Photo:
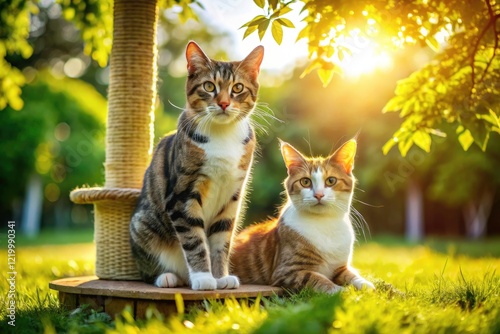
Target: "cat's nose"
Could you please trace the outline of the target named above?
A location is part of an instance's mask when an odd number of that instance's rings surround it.
[[[219,102],[219,104],[218,104],[223,111],[227,110],[226,109],[229,105],[229,103],[227,102]]]
[[[322,193],[315,193],[314,196],[319,202],[324,196],[324,194]]]

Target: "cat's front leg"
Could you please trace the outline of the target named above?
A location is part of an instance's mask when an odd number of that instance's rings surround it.
[[[211,258],[211,264],[212,272],[217,281],[217,287],[220,289],[234,289],[240,287],[239,279],[233,275],[229,275],[229,256],[231,248],[231,244],[234,231],[236,218],[234,217],[238,210],[238,202],[239,198],[235,195],[227,206],[223,209],[214,222],[209,228],[207,232],[207,235],[209,242]]]
[[[202,218],[195,218],[188,215],[185,211],[190,212],[190,210],[173,210],[169,215],[175,229],[183,251],[189,270],[189,278],[192,290],[213,290],[217,288],[217,282],[211,272],[209,250],[204,229],[204,222]]]
[[[364,289],[371,290],[375,290],[375,285],[361,276],[359,274],[355,269],[350,267],[346,265],[336,269],[333,276],[332,281],[340,285],[351,284],[357,289],[360,290]]]
[[[212,272],[217,281],[217,289],[234,289],[240,287],[239,279],[233,275],[229,275],[229,254],[231,246],[231,241],[234,228],[235,220],[230,218],[220,219],[213,223],[208,230],[207,235],[209,242],[210,248]]]

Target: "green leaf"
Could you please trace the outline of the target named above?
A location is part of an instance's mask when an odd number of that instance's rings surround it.
[[[302,78],[304,77],[315,69],[321,67],[321,63],[316,59],[312,61],[311,61],[303,72],[301,73],[300,78]]]
[[[275,17],[280,16],[282,16],[292,11],[291,7],[285,6],[281,8],[277,11],[273,13],[274,18]],[[274,16],[275,15],[277,16]]]
[[[425,40],[427,45],[435,52],[439,52],[440,48],[440,46],[438,42],[435,38],[434,36],[427,36],[426,40]]]
[[[405,157],[407,153],[409,150],[413,145],[414,144],[413,139],[409,138],[407,138],[399,141],[398,146],[398,148],[402,156]]]
[[[296,39],[296,41],[298,41],[304,38],[308,38],[310,33],[310,26],[308,25],[302,29],[299,33]]]
[[[319,68],[318,71],[318,75],[323,85],[323,87],[325,87],[329,84],[332,79],[334,74],[334,70],[332,69]]]
[[[277,8],[278,4],[278,0],[268,0],[270,6],[274,11]]]
[[[413,134],[412,138],[414,143],[423,150],[428,153],[430,152],[431,144],[432,140],[430,134],[423,130],[418,130]]]
[[[459,134],[458,139],[464,151],[467,151],[474,141],[474,137],[473,139],[471,132],[467,129],[464,129],[463,126],[459,126],[459,128],[457,128],[457,134],[459,131],[459,129],[462,129],[461,134]]]
[[[345,57],[344,52],[342,49],[339,49],[337,53],[338,55],[339,60],[342,61],[343,61],[344,57]]]
[[[429,129],[427,130],[429,134],[432,134],[436,136],[444,138],[447,137],[446,133],[438,129]]]
[[[486,150],[487,144],[489,140],[489,133],[490,131],[484,122],[477,118],[472,120],[467,120],[463,119],[462,121],[464,128],[468,129],[476,144],[484,151]]]
[[[239,28],[240,29],[244,27],[252,26],[256,26],[262,22],[263,21],[267,19],[264,15],[258,15],[251,20],[246,23]]]
[[[263,8],[264,8],[265,4],[266,1],[264,0],[254,0],[254,2],[258,7]]]
[[[270,23],[270,20],[266,18],[266,19],[259,23],[258,26],[258,31],[259,39],[262,40],[268,27]]]
[[[389,140],[383,145],[382,150],[384,155],[387,155],[391,148],[397,143],[394,139],[396,137],[394,137]]]
[[[252,23],[253,19],[249,21],[243,24],[243,25],[238,28],[239,29],[243,29],[241,28],[247,27]]]
[[[404,103],[400,113],[400,117],[402,118],[406,116],[407,116],[414,111],[415,99],[416,98],[411,98],[413,99],[408,100]]]
[[[399,96],[393,96],[395,97],[391,98],[383,108],[382,111],[384,113],[391,112],[395,112],[401,109],[405,101],[405,100],[403,97]]]
[[[284,18],[278,18],[277,20],[281,25],[286,27],[289,28],[295,28],[294,24],[288,19]]]
[[[257,30],[258,27],[255,25],[251,26],[249,26],[246,30],[244,34],[243,39],[244,39]]]
[[[282,42],[283,36],[283,29],[281,23],[276,20],[275,19],[272,23],[271,31],[274,39],[277,43],[279,46]]]
[[[334,47],[330,45],[328,45],[322,48],[322,49],[327,59],[331,58],[334,55],[335,51]]]
[[[498,117],[495,112],[491,109],[489,109],[489,114],[478,115],[479,120],[480,119],[483,119],[488,122],[492,125],[496,127],[500,127],[500,121]]]

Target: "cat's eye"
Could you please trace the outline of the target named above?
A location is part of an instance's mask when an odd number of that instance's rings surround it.
[[[326,186],[332,186],[336,184],[337,183],[337,179],[334,177],[328,177],[325,182]]]
[[[300,179],[300,182],[301,186],[307,188],[311,186],[311,180],[308,178],[304,178]]]
[[[242,92],[244,87],[243,84],[239,83],[235,84],[232,88],[233,93],[236,93],[237,94]]]
[[[208,81],[203,84],[203,88],[208,92],[213,92],[215,90],[215,86],[212,82]]]

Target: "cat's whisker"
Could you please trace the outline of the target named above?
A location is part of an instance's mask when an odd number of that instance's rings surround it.
[[[191,119],[186,118],[183,122],[179,123],[178,128],[180,132],[191,133],[193,127],[197,126],[197,125],[199,121],[203,116],[200,112],[199,114],[197,114]]]
[[[260,106],[258,105],[255,109],[254,114],[255,112],[255,115],[262,119],[263,119],[267,120],[268,118],[278,122],[281,123],[285,123],[285,121],[275,116],[273,110],[270,108],[266,106]]]
[[[353,197],[353,201],[357,201],[356,202],[364,205],[369,207],[376,208],[383,208],[383,206],[381,205],[373,205],[362,201]]]
[[[272,117],[276,117],[276,120],[280,120],[275,116],[275,114],[273,110],[269,105],[268,103],[262,102],[258,102],[255,107],[255,109],[260,110],[258,111],[264,112],[268,115]]]
[[[200,123],[197,128],[197,131],[209,137],[211,136],[211,129],[210,125],[212,124],[214,116],[213,113],[208,113],[206,116],[201,119]]]
[[[185,108],[184,107],[180,107],[176,105],[172,102],[169,100],[168,99],[168,103],[173,107],[179,110],[184,111]]]
[[[352,218],[356,223],[358,228],[362,231],[365,241],[367,240],[365,231],[369,232],[368,233],[368,237],[371,238],[371,232],[369,226],[364,218],[358,210],[351,206]]]
[[[253,119],[250,118],[249,121],[250,123],[257,132],[259,132],[263,133],[267,135],[269,133],[266,127],[262,124],[258,122]]]

